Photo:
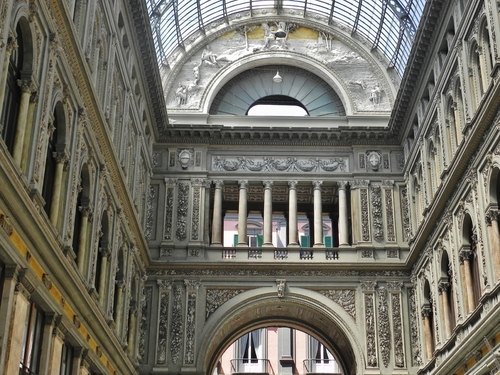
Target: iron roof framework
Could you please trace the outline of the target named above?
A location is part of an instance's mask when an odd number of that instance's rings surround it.
[[[278,15],[285,9],[291,9],[303,12],[304,17],[312,15],[326,16],[330,25],[335,22],[339,22],[351,29],[352,33],[358,33],[368,39],[372,44],[372,49],[377,49],[383,53],[399,75],[403,75],[410,52],[412,44],[425,4],[426,0],[270,0],[146,0],[158,61],[163,62],[179,46],[184,47],[185,41],[196,32],[204,29],[212,23],[221,20],[227,20],[231,15],[247,11],[252,12],[262,9],[275,9]]]

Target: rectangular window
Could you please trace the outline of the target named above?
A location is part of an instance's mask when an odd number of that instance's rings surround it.
[[[62,349],[61,362],[60,371],[60,375],[71,375],[72,371],[73,350],[72,346],[65,342],[63,345]]]
[[[41,310],[35,303],[31,303],[28,309],[24,337],[20,366],[20,374],[37,374],[40,360],[43,337],[44,314]]]

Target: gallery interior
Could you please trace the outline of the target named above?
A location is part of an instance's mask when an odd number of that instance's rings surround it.
[[[500,375],[500,1],[483,0],[3,0],[0,11],[0,373],[27,375],[384,375]]]

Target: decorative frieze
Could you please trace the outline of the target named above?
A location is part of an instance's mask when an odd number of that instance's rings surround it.
[[[385,270],[381,271],[373,270],[328,270],[320,269],[316,270],[306,269],[290,269],[286,270],[280,269],[202,269],[179,268],[175,269],[148,269],[148,277],[161,276],[177,276],[181,274],[187,277],[208,276],[231,277],[241,276],[250,277],[260,277],[264,276],[277,277],[297,276],[298,277],[363,277],[381,277],[385,278],[394,277],[410,277],[409,271],[399,270]],[[367,282],[362,282],[361,285],[367,285]]]
[[[206,300],[205,315],[206,319],[221,306],[225,303],[231,299],[244,292],[245,292],[245,289],[207,289],[206,294]]]
[[[254,157],[236,157],[228,158],[220,156],[213,156],[212,161],[212,170],[217,171],[234,172],[238,171],[279,173],[302,172],[349,172],[348,162],[348,158],[340,157],[328,158],[299,158],[290,156],[282,159],[271,157],[264,157],[260,158]]]
[[[335,289],[333,290],[319,290],[318,292],[330,299],[339,305],[356,321],[356,295],[355,290],[349,289]]]
[[[387,291],[385,287],[381,287],[377,290],[378,298],[378,333],[380,349],[383,364],[386,368],[389,363],[391,347],[391,333],[389,321],[388,305],[387,296]]]

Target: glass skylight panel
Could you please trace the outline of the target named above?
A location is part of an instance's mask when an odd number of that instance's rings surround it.
[[[293,9],[302,11],[307,17],[313,14],[319,14],[341,23],[352,30],[364,36],[373,43],[373,47],[377,48],[387,56],[398,72],[402,75],[409,55],[415,31],[418,26],[425,4],[425,0],[334,0],[285,0],[279,1],[269,0],[145,0],[148,8],[154,43],[160,63],[178,46],[182,44],[199,29],[207,27],[212,23],[231,15],[250,10],[272,9],[278,6],[282,9]]]

